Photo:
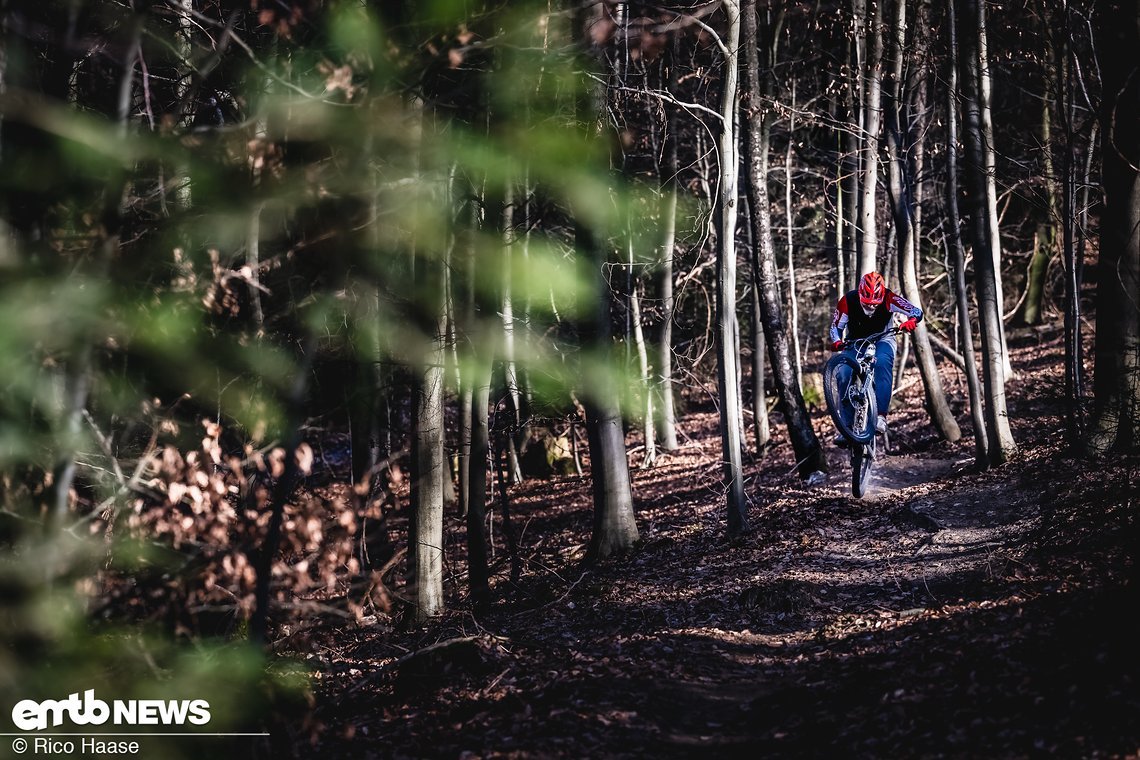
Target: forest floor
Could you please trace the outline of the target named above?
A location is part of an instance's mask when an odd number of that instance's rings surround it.
[[[496,522],[495,609],[477,620],[463,604],[462,521],[450,517],[447,569],[450,612],[429,627],[408,630],[380,616],[360,626],[330,625],[304,659],[314,672],[320,734],[297,748],[301,755],[372,757],[508,757],[687,756],[709,751],[754,756],[1136,757],[1140,751],[1140,643],[1135,575],[1138,461],[1094,464],[1066,456],[1061,447],[1059,335],[1054,330],[1024,330],[1011,335],[1017,378],[1009,384],[1011,421],[1020,447],[1014,462],[977,473],[969,436],[953,445],[940,441],[922,412],[921,384],[904,382],[897,410],[891,413],[894,452],[877,462],[871,493],[861,501],[850,497],[846,454],[832,445],[833,428],[822,411],[814,419],[832,465],[827,483],[808,489],[796,477],[778,416],[774,446],[748,469],[751,533],[728,540],[718,466],[719,442],[713,409],[691,408],[682,420],[684,446],[649,470],[632,469],[641,543],[632,554],[584,572],[581,563],[590,530],[590,485],[586,476],[524,482],[510,492],[523,570],[517,584],[509,582],[504,545]],[[966,395],[962,376],[944,367],[947,388],[959,399]],[[426,655],[408,656],[443,641]]]

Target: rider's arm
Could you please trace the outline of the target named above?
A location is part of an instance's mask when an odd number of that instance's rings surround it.
[[[848,322],[847,303],[846,297],[841,297],[838,302],[833,313],[833,317],[830,328],[829,335],[830,339],[833,344],[842,340],[843,332]]]
[[[922,321],[923,313],[922,309],[912,304],[900,295],[892,291],[888,291],[887,304],[889,310],[894,313],[902,314],[908,317],[914,318],[916,322]]]

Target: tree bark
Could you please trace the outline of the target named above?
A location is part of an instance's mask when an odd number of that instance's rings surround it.
[[[466,516],[469,582],[471,599],[475,609],[485,609],[490,603],[489,575],[487,555],[488,551],[486,532],[487,484],[489,445],[489,397],[492,374],[492,365],[490,361],[478,357],[487,347],[479,347],[471,364],[470,444],[467,479],[467,507]]]
[[[630,549],[639,539],[633,508],[632,494],[620,407],[618,403],[619,391],[614,385],[610,373],[603,370],[587,378],[583,386],[582,403],[586,411],[586,422],[593,493],[593,529],[585,562],[592,564]],[[610,287],[604,276],[605,258],[592,232],[579,220],[575,226],[576,250],[590,263],[597,281],[597,312],[583,327],[584,338],[589,347],[607,360],[610,346]]]
[[[638,362],[640,386],[643,396],[643,426],[644,452],[642,467],[652,467],[656,461],[655,419],[654,404],[654,382],[650,373],[649,356],[642,321],[640,289],[642,278],[636,277],[629,295],[633,340]]]
[[[49,520],[58,527],[70,507],[70,493],[76,476],[76,463],[84,410],[87,406],[91,385],[94,335],[86,328],[79,331],[79,336],[64,364],[62,376],[63,390],[59,412],[61,445],[52,469],[52,482],[46,493]],[[120,250],[120,237],[127,208],[125,170],[117,166],[102,191],[100,240],[95,255],[94,267],[86,273],[98,279],[105,278],[110,264]],[[115,104],[115,121],[120,138],[126,138],[130,128],[130,108],[145,19],[142,11],[132,11],[128,44],[124,54]],[[0,44],[8,44],[5,38]]]
[[[751,394],[753,417],[753,429],[757,456],[762,456],[771,438],[770,423],[767,404],[765,375],[767,354],[759,293],[757,286],[759,280],[758,271],[757,248],[754,242],[751,205],[746,198],[744,208],[746,215],[745,225],[748,238],[750,283],[749,292],[750,335],[752,340],[751,351]]]
[[[423,300],[421,309],[413,318],[413,325],[425,340],[424,350],[415,357],[409,368],[413,374],[410,474],[410,503],[408,556],[410,612],[410,620],[419,624],[443,612],[444,418],[444,338],[446,325],[444,264],[432,255],[419,255],[414,247],[411,252],[412,284]],[[431,118],[422,104],[417,104],[420,133],[430,129]],[[420,169],[425,156],[422,151],[416,158],[414,177],[421,184],[427,182]],[[443,202],[451,203],[452,189],[449,182],[443,186]]]
[[[785,156],[785,208],[789,304],[790,332],[793,352],[796,382],[802,392],[803,369],[800,342],[799,317],[799,307],[796,286],[796,272],[794,258],[793,210],[792,205],[793,175],[793,154],[795,129],[796,87],[793,79],[791,87],[791,109],[789,115],[788,138]]]
[[[974,356],[973,337],[966,281],[965,258],[961,236],[958,201],[958,175],[957,156],[958,134],[958,59],[957,30],[955,14],[955,0],[948,0],[948,22],[951,46],[949,65],[947,101],[947,174],[946,201],[951,241],[951,268],[955,283],[954,292],[964,370],[966,374],[974,436],[975,459],[978,469],[988,467],[988,442],[981,389]]]
[[[908,117],[903,108],[903,59],[907,50],[905,42],[907,0],[897,0],[894,27],[894,62],[890,88],[891,107],[888,117],[887,144],[893,215],[896,233],[899,271],[903,294],[911,303],[920,308],[922,304],[916,269],[916,244],[913,221],[913,195],[906,157],[913,147]],[[912,336],[917,362],[924,385],[927,409],[936,428],[941,436],[952,443],[961,437],[961,432],[948,404],[929,339],[926,320],[919,323]],[[922,112],[925,105],[919,93],[914,93],[917,99],[915,111]],[[923,38],[916,36],[915,46],[923,44]],[[919,141],[923,130],[915,128]],[[918,28],[925,28],[920,17]]]
[[[848,72],[846,94],[849,124],[844,133],[844,158],[842,162],[843,176],[841,183],[846,200],[845,205],[846,230],[844,249],[846,278],[839,284],[839,295],[843,294],[855,286],[858,276],[861,241],[860,193],[862,170],[861,162],[864,127],[866,115],[863,105],[865,88],[863,73],[866,55],[866,0],[851,0],[853,37],[846,61]]]
[[[467,504],[466,519],[470,597],[476,610],[486,610],[491,604],[488,562],[488,543],[486,534],[488,465],[490,448],[489,433],[489,403],[494,357],[498,348],[492,336],[501,333],[501,326],[491,327],[500,303],[496,295],[472,281],[466,285],[471,289],[474,304],[469,311],[470,320],[465,327],[465,338],[470,353],[468,359],[471,399],[469,419],[470,440],[467,464]],[[505,199],[505,188],[499,186],[493,190],[489,188],[485,196],[484,226],[493,226],[494,236],[487,235],[485,245],[505,247],[509,212]],[[493,253],[481,264],[492,267],[501,266],[503,251],[492,249]],[[468,276],[476,278],[475,263],[472,259]]]
[[[996,281],[998,276],[991,251],[990,219],[987,202],[987,183],[984,139],[982,130],[979,61],[978,0],[965,0],[967,12],[962,15],[961,54],[963,70],[964,120],[966,152],[966,171],[970,182],[975,274],[983,354],[984,383],[986,403],[985,413],[988,445],[988,460],[991,465],[1002,465],[1014,454],[1016,447],[1009,423],[1005,390],[1004,353],[1002,341],[1002,313]]]
[[[304,403],[309,393],[309,383],[314,355],[317,349],[315,341],[311,335],[306,337],[300,361],[289,394],[284,400],[286,429],[288,433],[283,472],[273,485],[270,507],[270,517],[265,536],[255,556],[248,557],[255,570],[255,603],[249,626],[251,643],[262,647],[267,641],[273,563],[279,548],[285,505],[295,486],[300,472],[297,454],[302,442],[301,426],[303,422]]]
[[[717,210],[719,219],[717,243],[716,292],[716,345],[718,361],[718,388],[720,399],[720,427],[724,484],[726,490],[728,533],[734,536],[747,530],[747,503],[744,491],[742,460],[742,431],[739,427],[740,411],[740,390],[737,367],[736,266],[737,257],[735,240],[736,234],[738,179],[735,121],[737,102],[738,51],[740,40],[740,7],[736,0],[725,0],[724,9],[728,16],[723,87],[721,102],[721,130],[719,142],[720,171]]]
[[[771,214],[767,183],[771,111],[765,103],[765,90],[770,101],[773,88],[770,72],[775,56],[775,44],[782,21],[781,14],[770,29],[766,25],[763,43],[770,63],[763,87],[758,44],[760,45],[755,0],[746,0],[742,7],[742,41],[746,56],[746,89],[749,99],[746,112],[747,136],[748,196],[752,213],[755,287],[759,294],[763,325],[773,379],[801,477],[806,478],[816,471],[826,471],[826,463],[798,385],[778,291],[776,261],[771,228]]]
[[[976,51],[978,80],[979,117],[982,137],[985,167],[986,199],[986,211],[988,218],[989,247],[993,261],[992,266],[995,276],[995,290],[1000,321],[998,326],[1000,334],[1002,372],[1006,381],[1013,376],[1006,339],[1004,319],[1004,292],[1001,271],[1001,240],[999,219],[997,209],[996,174],[996,151],[994,145],[994,131],[992,121],[992,82],[991,78],[985,0],[978,0],[975,4],[977,27],[977,46]]]
[[[501,357],[504,381],[510,417],[510,430],[505,439],[506,454],[509,470],[509,483],[516,484],[523,481],[518,450],[516,443],[518,432],[522,427],[522,397],[516,360],[512,287],[513,281],[513,258],[516,241],[515,220],[516,201],[513,186],[508,181],[503,220],[503,250],[500,285],[501,289],[501,313],[502,334],[501,341],[502,353]]]
[[[458,468],[459,516],[468,517],[471,492],[472,454],[472,426],[474,398],[471,357],[475,349],[471,342],[475,323],[475,264],[476,258],[475,243],[482,218],[479,189],[470,182],[464,182],[464,202],[466,210],[459,232],[456,248],[460,255],[459,264],[452,279],[453,285],[458,281],[458,296],[459,304],[456,308],[456,318],[460,334],[457,355],[463,359],[456,364],[459,381],[459,447]]]
[[[676,429],[672,363],[673,357],[672,335],[675,307],[673,279],[673,262],[675,242],[677,199],[676,175],[677,171],[676,152],[676,141],[671,128],[666,150],[667,160],[665,167],[668,177],[662,176],[662,202],[660,211],[662,222],[662,240],[660,252],[659,286],[662,314],[662,320],[656,345],[657,371],[658,409],[655,418],[657,427],[656,436],[662,449],[666,451],[672,451],[678,448]],[[670,116],[670,125],[675,120]]]
[[[440,318],[422,367],[417,369],[412,438],[411,501],[412,513],[409,525],[409,567],[411,572],[410,595],[413,607],[412,617],[417,622],[422,622],[443,612],[443,530],[445,469],[443,448],[444,424],[443,385],[444,331],[442,303],[434,304]],[[430,267],[422,259],[416,275],[442,280],[442,273]],[[422,288],[424,294],[432,292],[430,288]]]
[[[1061,248],[1065,274],[1065,298],[1064,321],[1065,349],[1065,424],[1067,442],[1074,447],[1079,446],[1084,436],[1082,403],[1083,393],[1083,345],[1081,323],[1082,260],[1078,257],[1075,237],[1078,222],[1075,208],[1077,192],[1076,188],[1077,136],[1073,67],[1069,60],[1073,35],[1070,10],[1065,6],[1059,10],[1060,22],[1059,44],[1055,44],[1055,68],[1058,73],[1059,85],[1058,111],[1064,134],[1064,145],[1061,155],[1062,176],[1061,205]]]
[[[867,82],[865,89],[864,111],[865,115],[865,130],[862,135],[862,165],[860,215],[862,239],[858,275],[859,277],[877,268],[878,241],[876,217],[877,211],[877,191],[879,164],[878,145],[882,114],[881,91],[883,56],[883,0],[878,0],[872,3],[874,9],[871,21],[871,44],[865,70]]]
[[[1136,52],[1140,47],[1140,10],[1134,0],[1102,0],[1098,5],[1096,40],[1101,59],[1103,87],[1101,146],[1104,197],[1097,288],[1097,325],[1095,342],[1094,413],[1087,440],[1088,449],[1092,454],[1135,453],[1140,447],[1140,308],[1136,301],[1140,288],[1140,155],[1140,74],[1137,70]]]
[[[1027,269],[1025,297],[1020,315],[1020,322],[1026,325],[1036,325],[1041,323],[1044,303],[1045,279],[1049,262],[1056,248],[1056,221],[1059,215],[1056,198],[1054,165],[1052,158],[1052,138],[1049,91],[1046,87],[1041,110],[1042,191],[1044,198],[1044,217],[1037,223],[1031,260]]]

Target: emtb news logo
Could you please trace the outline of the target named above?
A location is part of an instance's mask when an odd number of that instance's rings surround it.
[[[84,691],[81,700],[79,692],[70,694],[66,699],[37,701],[28,698],[19,702],[12,708],[12,721],[19,729],[25,731],[41,730],[63,724],[66,718],[76,725],[102,725],[111,722],[115,725],[183,725],[187,723],[200,726],[207,724],[211,718],[209,702],[201,699],[189,700],[114,700],[109,703],[95,697],[94,689]]]

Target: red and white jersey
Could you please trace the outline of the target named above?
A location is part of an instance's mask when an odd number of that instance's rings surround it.
[[[923,315],[922,310],[887,288],[884,300],[868,315],[860,304],[857,291],[852,290],[839,299],[834,311],[830,329],[830,338],[832,342],[843,340],[845,329],[847,339],[861,338],[885,330],[890,322],[893,314],[900,314],[920,321]]]

